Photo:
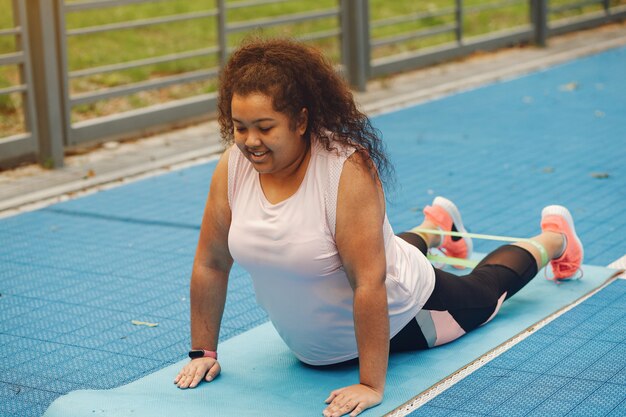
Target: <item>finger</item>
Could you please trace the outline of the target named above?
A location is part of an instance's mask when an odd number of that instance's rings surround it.
[[[350,402],[349,398],[340,393],[332,402],[327,408],[330,416],[335,417],[341,416],[350,412],[353,407],[346,407]]]
[[[336,408],[332,408],[329,406],[323,411],[323,415],[326,417],[336,417],[341,415],[337,410]]]
[[[349,413],[353,410],[354,406],[354,404],[350,401],[349,401],[344,404],[340,406],[338,405],[334,408],[332,416],[337,417],[345,415]]]
[[[341,389],[339,389],[331,392],[329,397],[324,401],[327,403],[328,403],[332,402],[337,395],[341,392]]]
[[[206,374],[205,381],[210,382],[216,378],[220,373],[221,372],[221,368],[218,362],[216,361]]]
[[[196,369],[194,374],[192,375],[190,384],[189,385],[190,388],[195,388],[204,377],[206,375],[206,371],[204,367],[200,367]]]
[[[359,403],[354,409],[350,415],[350,417],[355,417],[361,413],[365,409],[362,403]]]
[[[188,364],[183,367],[175,378],[174,381],[175,384],[177,384],[187,372],[187,367],[190,365]]]
[[[179,382],[178,387],[182,389],[187,389],[191,380],[190,376],[188,374],[184,374]]]
[[[179,379],[177,383],[178,388],[184,388],[185,378],[186,380],[186,376],[185,374],[181,374]]]
[[[192,372],[194,371],[190,370],[183,377],[179,385],[179,388],[185,389],[190,387],[191,382],[192,384],[194,374]]]
[[[178,384],[184,377],[186,375],[190,372],[189,368],[192,363],[190,362],[183,367],[176,377],[174,381],[174,383]]]

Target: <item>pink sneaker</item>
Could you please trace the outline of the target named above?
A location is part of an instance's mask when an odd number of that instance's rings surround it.
[[[575,274],[579,271],[584,257],[584,250],[581,242],[576,233],[573,220],[571,215],[567,208],[557,205],[552,205],[544,208],[542,212],[541,227],[542,231],[548,231],[564,234],[568,242],[561,256],[550,261],[554,275],[554,280],[564,280],[573,278]]]
[[[432,206],[428,206],[423,210],[426,218],[434,223],[443,231],[457,231],[461,233],[467,233],[462,221],[461,216],[459,211],[453,202],[443,197],[438,196],[433,201]],[[468,237],[456,238],[447,235],[442,237],[442,243],[438,247],[446,256],[465,259],[471,256],[473,248],[472,240]],[[456,268],[462,269],[464,267],[455,265]]]

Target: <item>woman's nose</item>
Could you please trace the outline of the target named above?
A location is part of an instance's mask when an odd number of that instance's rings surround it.
[[[257,132],[256,132],[252,129],[250,129],[247,133],[245,143],[245,145],[249,147],[253,147],[257,146],[261,144],[261,141],[259,136]]]

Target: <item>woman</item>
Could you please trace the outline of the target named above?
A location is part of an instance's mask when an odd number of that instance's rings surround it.
[[[300,360],[311,365],[326,365],[359,358],[360,383],[333,391],[326,400],[325,416],[355,415],[382,402],[389,352],[433,347],[448,342],[492,319],[504,299],[516,293],[551,259],[557,280],[574,274],[582,262],[582,248],[567,208],[550,206],[542,212],[542,233],[529,240],[505,246],[488,255],[470,274],[460,278],[432,267],[425,255],[429,248],[439,247],[450,256],[466,258],[471,254],[471,240],[421,232],[406,232],[395,237],[386,216],[382,182],[391,172],[380,137],[365,115],[358,111],[348,88],[320,52],[288,40],[251,41],[233,54],[221,75],[218,108],[222,135],[231,146],[222,156],[214,173],[203,219],[191,280],[191,309],[192,359],[173,381],[181,388],[194,388],[201,380],[212,381],[221,371],[217,358],[218,334],[225,301],[228,276],[234,259],[251,274],[258,300],[284,341]],[[452,202],[439,196],[426,210],[422,229],[464,232],[459,211]]]

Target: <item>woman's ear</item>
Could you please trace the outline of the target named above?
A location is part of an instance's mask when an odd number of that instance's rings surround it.
[[[306,108],[302,108],[298,117],[297,127],[296,127],[298,134],[302,136],[306,132],[308,124],[308,109]]]

